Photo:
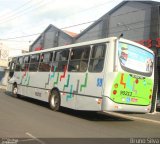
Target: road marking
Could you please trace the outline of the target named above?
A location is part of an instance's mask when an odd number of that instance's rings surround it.
[[[27,135],[28,135],[28,136],[42,144],[44,144],[46,143],[42,141],[34,136],[28,132],[24,133]]]
[[[32,139],[28,139],[18,140],[18,142],[25,142],[30,141],[34,141],[33,137]]]
[[[126,115],[127,114],[122,114],[114,112],[105,112],[105,111],[101,113],[106,114],[107,114],[120,117],[123,118],[134,120],[139,120],[144,121],[151,122],[155,123],[160,124],[160,121],[153,120],[145,118],[138,117]]]

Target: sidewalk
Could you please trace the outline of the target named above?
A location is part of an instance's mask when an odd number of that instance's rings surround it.
[[[137,120],[142,121],[151,122],[155,123],[160,124],[160,112],[157,111],[157,112],[145,114],[141,114],[131,113],[127,114],[129,113],[125,114],[113,112],[107,112],[105,113],[113,116],[114,116],[123,118],[133,120]]]
[[[128,114],[128,116],[137,117],[141,117],[141,118],[153,120],[158,121],[160,122],[160,112],[153,112],[155,113],[141,114]]]

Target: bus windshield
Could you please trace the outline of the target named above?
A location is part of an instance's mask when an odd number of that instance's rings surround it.
[[[121,42],[119,42],[118,45],[118,55],[121,67],[122,67],[122,69],[128,72],[134,73],[146,76],[151,76],[153,71],[153,67],[154,55],[150,52],[146,50],[141,48],[134,45],[129,44]]]

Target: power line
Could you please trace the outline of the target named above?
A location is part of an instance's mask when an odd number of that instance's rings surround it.
[[[41,34],[42,33],[37,33],[35,34],[27,35],[16,37],[8,38],[4,39],[0,39],[0,40],[4,40],[17,39],[27,37],[31,37],[32,36]]]
[[[29,8],[25,9],[24,8],[23,13],[20,13],[22,14],[18,16],[14,15],[16,16],[12,15],[14,16],[10,16],[10,19],[3,21],[3,19],[1,23],[0,21],[0,24],[7,22],[11,20],[13,20],[19,17],[19,16],[23,16],[21,15],[26,14],[24,10],[27,10]],[[88,10],[92,9],[96,7],[96,8],[102,6],[103,4],[103,6],[107,3],[107,4],[112,2],[116,0],[111,0],[108,2],[106,2],[98,5],[99,6],[94,6],[89,8],[79,12],[84,12]],[[28,1],[28,2],[22,5],[22,7],[29,3],[31,1]],[[73,26],[70,26],[69,27],[61,28],[64,29],[69,28]],[[82,23],[83,24],[79,24],[75,25],[74,26],[78,26],[84,24]],[[88,23],[84,23],[85,24],[89,23],[91,22],[86,22]],[[20,9],[18,8],[16,9],[14,10],[16,10]],[[39,32],[37,35],[40,34]],[[29,9],[31,7],[30,5]],[[95,22],[94,20],[93,22]],[[35,35],[34,33],[33,35]],[[25,35],[24,37],[26,37]],[[16,36],[15,38],[17,38]],[[33,9],[32,8],[32,10],[33,10]],[[21,11],[22,11],[22,10],[21,9]],[[23,36],[22,35],[22,37],[23,37]]]
[[[11,38],[1,39],[2,40],[16,39],[19,38],[28,37],[41,34],[42,33],[38,33],[34,34],[28,35],[16,37]],[[95,20],[93,21],[87,22],[74,25],[62,28],[60,29],[64,29],[73,27],[85,24],[97,21]],[[114,16],[111,17],[121,16],[119,15],[124,15],[135,12],[147,9],[149,8],[144,8],[146,9],[143,9],[132,11],[118,15]],[[144,22],[145,21],[140,21],[138,22],[131,23],[129,24],[125,24],[128,26],[132,24]],[[114,28],[116,27],[112,27],[110,28]],[[132,30],[134,29],[133,27]],[[150,8],[152,8],[151,6]],[[93,8],[93,7],[92,6],[92,8]],[[51,31],[50,30],[50,32],[51,32]]]
[[[36,35],[43,34],[41,33],[34,33],[36,34],[27,35],[15,37],[8,38],[4,39],[0,39],[1,40],[6,40],[17,39],[21,38],[35,36]],[[94,20],[95,21],[84,22],[86,23],[81,23],[74,25],[61,28],[60,29],[62,30],[68,28],[74,27],[86,24],[91,23],[96,21]],[[52,32],[55,30],[50,30],[52,31],[48,31],[48,32]]]
[[[10,15],[8,16],[13,15],[13,12],[19,11],[21,9],[30,3],[32,0],[30,0],[20,6],[16,8],[15,8],[11,14],[11,12],[8,12],[0,16],[0,18],[2,21],[4,16],[5,18],[8,17],[7,15]]]
[[[6,40],[17,39],[21,38],[34,36],[37,35],[42,34],[42,31],[41,33],[37,33],[29,35],[25,35],[21,36],[8,38],[4,39],[0,39],[1,40]],[[94,20],[92,21],[81,23],[74,25],[69,26],[61,28],[59,29],[61,30],[69,28],[78,26],[91,23],[95,22],[98,20]],[[141,24],[139,23],[145,24],[143,23],[147,21],[138,21],[136,22],[131,23],[127,24],[124,25],[126,25],[131,29],[128,30],[134,30],[139,28],[134,28],[132,27],[130,28],[130,25],[138,23]],[[56,30],[49,30],[51,31],[46,31],[49,32],[53,32]],[[118,27],[110,27],[110,29],[116,28]],[[140,28],[145,28],[143,27],[145,26],[141,27]],[[122,30],[125,31],[129,31],[127,30]],[[124,24],[120,25],[123,26],[123,25]],[[118,31],[121,32],[123,31]],[[155,23],[154,25],[156,25]],[[152,25],[153,27],[153,24]]]
[[[78,26],[86,24],[95,22],[97,20],[93,20],[93,21],[86,22],[77,24],[75,25],[69,26],[62,28],[59,29],[65,29]]]
[[[13,14],[12,16],[9,16],[7,19],[4,19],[4,20],[2,19],[2,22],[0,22],[0,24],[6,23],[6,22],[11,21],[27,13],[28,13],[40,7],[44,6],[45,4],[48,4],[45,2],[45,3],[43,3],[44,2],[44,0],[41,0],[38,5],[36,5],[36,7],[33,9],[33,5],[30,6],[24,9],[21,10],[20,12],[18,12],[17,14]],[[28,10],[30,10],[28,11]],[[22,11],[22,12],[21,11]],[[21,12],[21,13],[20,13]]]
[[[5,23],[9,21],[13,20],[27,13],[24,11],[28,9],[31,7],[33,6],[31,6],[27,8],[22,10],[20,10],[24,12],[22,13],[21,14],[16,16],[14,13],[13,16],[9,16],[9,17],[8,21],[7,19],[5,20],[2,19],[2,23],[1,21],[0,24]],[[100,5],[91,7],[82,11],[77,12],[79,13],[84,12],[94,8],[97,7],[95,8],[102,6],[104,6],[104,4],[108,3],[107,4],[112,2],[116,0],[109,0],[111,1],[107,2],[101,4]],[[70,15],[66,15],[68,16],[72,15],[71,13]],[[38,7],[34,9],[40,8]],[[32,11],[35,9],[30,10]],[[44,0],[40,1],[43,2],[43,1]],[[44,5],[43,3],[42,7]],[[41,5],[40,6],[41,8]],[[30,11],[29,10],[29,12],[30,12]],[[75,14],[75,13],[74,12],[74,14]],[[15,16],[14,17],[14,15],[15,15]]]
[[[111,0],[107,2],[82,10],[76,13],[77,14],[77,13],[81,13],[93,9],[93,8],[98,8],[105,5],[105,4],[111,3],[111,2],[114,2],[115,0]],[[72,13],[68,15],[66,15],[65,17],[68,17],[72,15]],[[74,14],[75,14],[75,13]]]

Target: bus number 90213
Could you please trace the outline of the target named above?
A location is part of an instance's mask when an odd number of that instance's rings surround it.
[[[132,92],[124,91],[120,91],[120,95],[132,96]]]

